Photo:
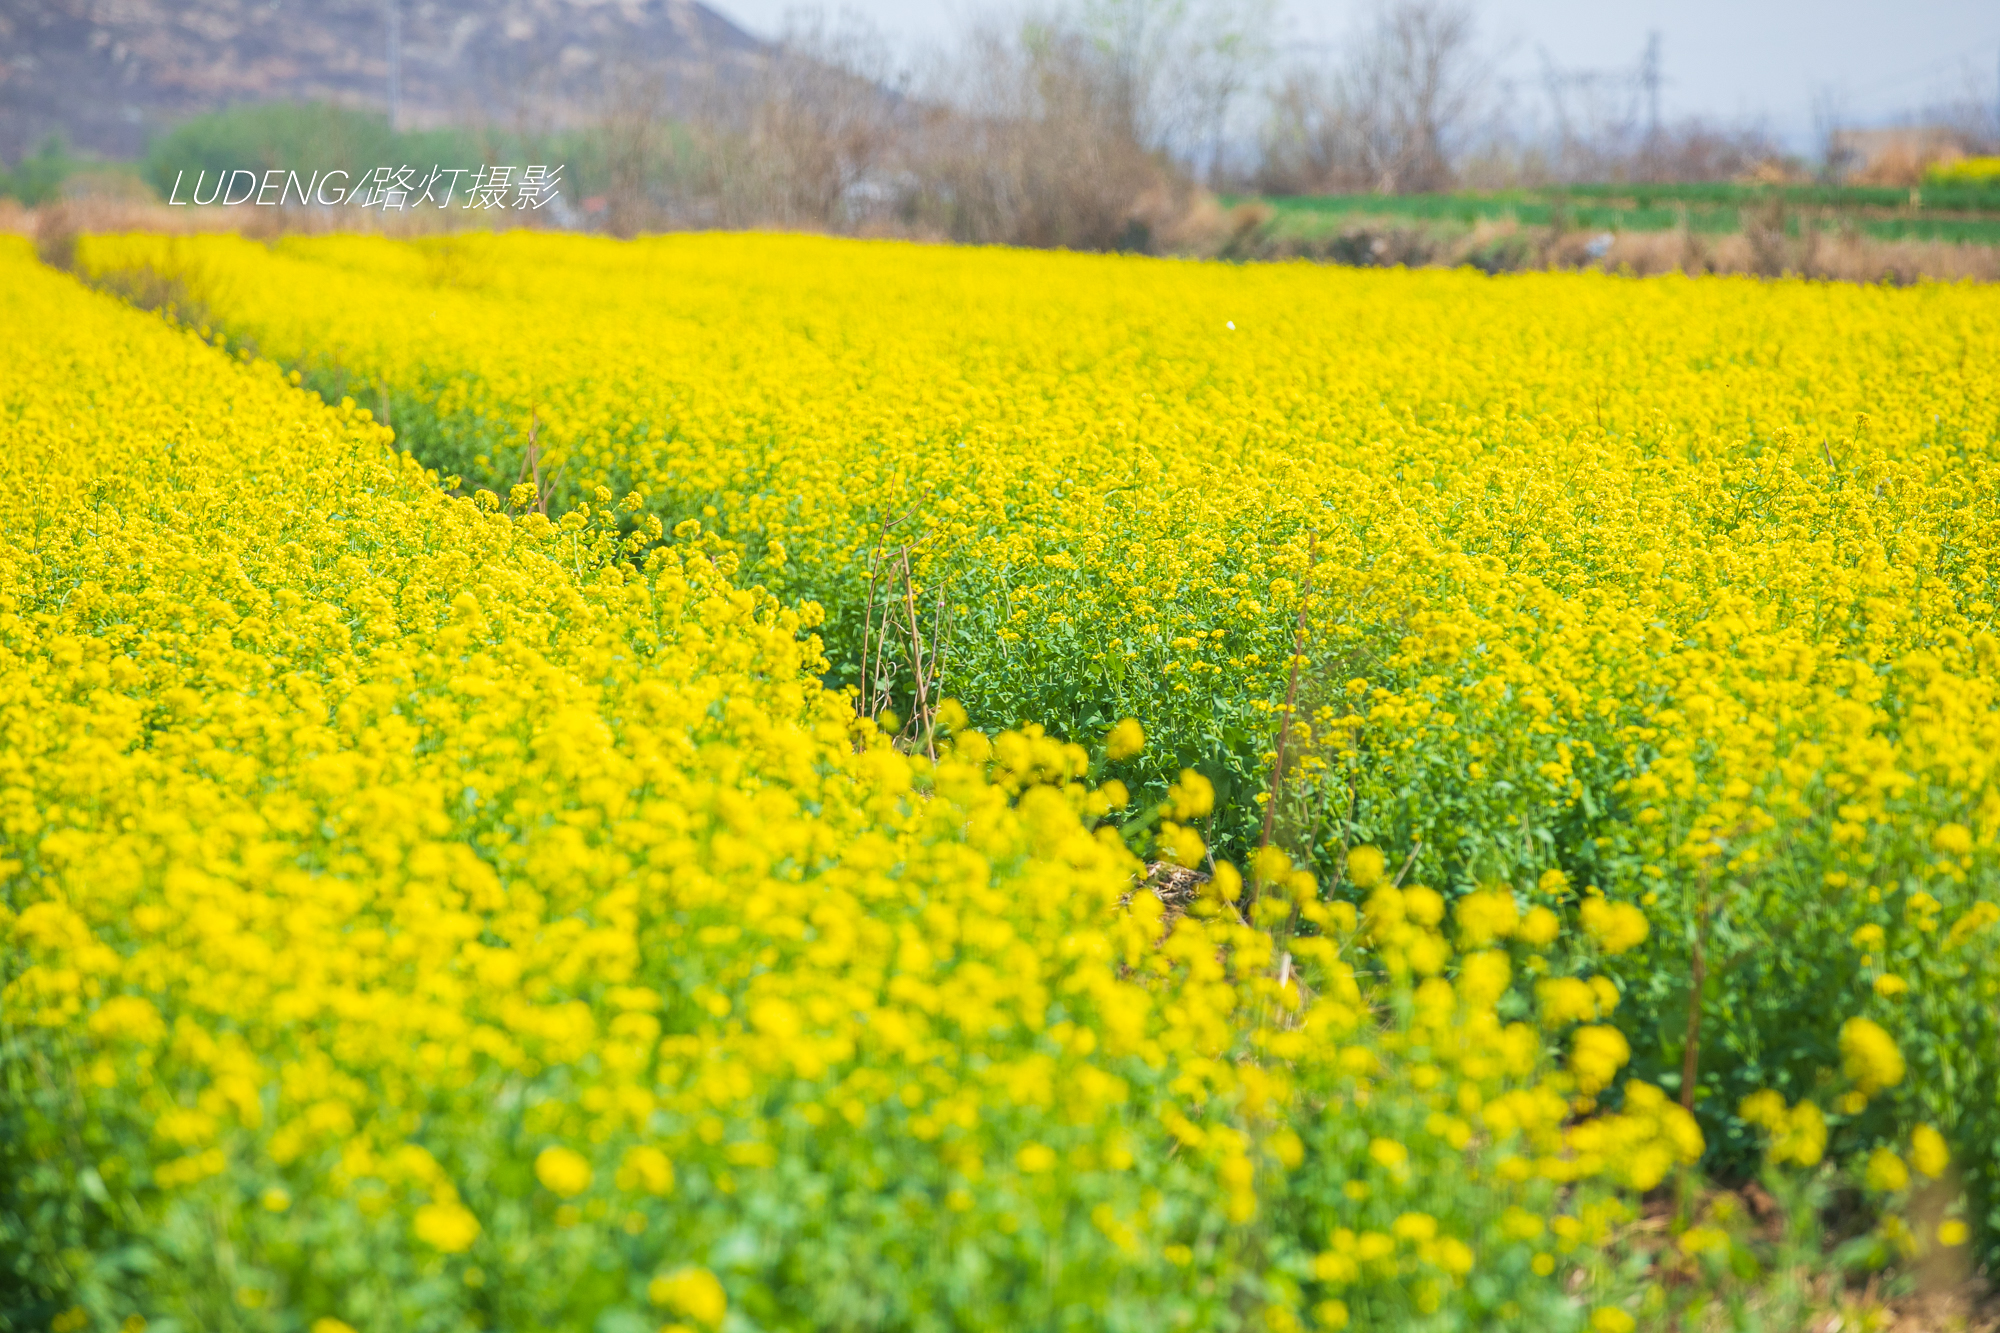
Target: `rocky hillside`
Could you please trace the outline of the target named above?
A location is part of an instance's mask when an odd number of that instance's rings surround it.
[[[698,0],[0,0],[0,160],[13,161],[55,131],[73,148],[109,157],[136,157],[150,133],[189,115],[237,102],[322,100],[378,109],[389,106],[392,45],[399,54],[401,124],[414,126],[494,121],[517,126],[570,123],[602,113],[620,97],[686,104],[714,79],[727,79],[760,57],[761,43]]]

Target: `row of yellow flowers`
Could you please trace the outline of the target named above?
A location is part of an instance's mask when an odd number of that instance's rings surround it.
[[[1581,932],[1496,890],[1458,907],[1365,845],[1341,862],[1360,911],[1275,848],[1168,907],[1108,819],[1135,800],[1106,770],[1150,749],[1129,722],[1098,748],[1025,727],[989,736],[944,707],[936,758],[901,752],[825,685],[815,603],[788,605],[726,577],[731,552],[685,521],[672,541],[640,495],[593,487],[555,521],[488,490],[452,497],[360,409],[322,406],[269,361],[229,357],[168,322],[123,308],[3,247],[0,320],[37,334],[0,357],[0,766],[0,1078],[0,1259],[10,1328],[216,1330],[1307,1327],[1376,1323],[1630,1329],[1629,1286],[1603,1250],[1636,1201],[1703,1150],[1696,1124],[1652,1084],[1625,1080],[1618,986],[1596,970],[1643,943],[1644,919],[1585,916]],[[1171,855],[1200,862],[1215,786],[1188,769],[1154,808]]]

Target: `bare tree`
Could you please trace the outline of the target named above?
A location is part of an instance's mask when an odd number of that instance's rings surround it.
[[[1322,70],[1301,67],[1289,70],[1270,95],[1270,108],[1264,131],[1256,185],[1269,194],[1301,194],[1357,188],[1361,172],[1355,116],[1337,84]]]
[[[1124,132],[1137,142],[1213,180],[1220,162],[1232,114],[1269,65],[1275,0],[1082,0],[1075,12],[1044,23],[1047,27],[1078,32],[1098,50]]]
[[[1935,100],[1922,111],[1920,120],[1947,129],[1958,141],[1963,151],[1970,155],[1989,155],[2000,151],[2000,75],[1967,63],[1958,70],[1958,87],[1956,92]]]
[[[1843,92],[1834,85],[1824,85],[1815,90],[1811,105],[1814,145],[1819,174],[1826,183],[1836,185],[1842,184],[1854,163],[1855,154],[1842,135],[1842,131],[1850,126],[1851,120]]]
[[[1257,185],[1269,192],[1371,191],[1400,193],[1440,190],[1468,182],[1486,186],[1583,181],[1725,180],[1764,169],[1783,155],[1775,141],[1758,127],[1732,129],[1693,119],[1667,124],[1654,120],[1652,94],[1659,84],[1658,51],[1653,44],[1632,70],[1561,71],[1544,55],[1542,83],[1552,130],[1510,128],[1509,92],[1481,47],[1469,10],[1453,0],[1407,0],[1379,11],[1332,68],[1294,67],[1272,92]]]
[[[675,115],[656,71],[611,67],[599,129],[608,180],[609,229],[624,235],[641,226],[789,226],[831,230],[850,229],[874,204],[865,196],[891,169],[910,111],[892,73],[887,45],[873,28],[851,17],[836,25],[804,15],[753,61],[713,69],[683,92],[685,106]]]
[[[855,209],[868,206],[871,189],[879,193],[896,144],[904,102],[888,45],[878,30],[850,13],[834,24],[818,16],[797,19],[750,87],[749,148],[761,176],[763,222],[837,226],[849,221]]]
[[[908,204],[913,220],[959,240],[1081,248],[1145,245],[1142,200],[1170,188],[1170,175],[1135,134],[1130,70],[1122,70],[1104,46],[1065,24],[1041,19],[1010,29],[987,26],[968,33],[958,59],[944,66],[908,163],[917,188]]]
[[[598,130],[605,162],[607,227],[614,235],[629,237],[655,221],[658,213],[652,193],[662,149],[667,105],[663,83],[657,71],[631,63],[618,63],[608,71]]]
[[[1265,135],[1266,188],[1366,189],[1394,193],[1447,189],[1453,180],[1453,159],[1482,120],[1492,89],[1492,70],[1477,48],[1475,25],[1469,8],[1455,0],[1404,0],[1379,9],[1337,68],[1292,70],[1276,91]]]
[[[1262,79],[1274,56],[1269,36],[1273,29],[1274,0],[1242,0],[1215,5],[1185,55],[1184,97],[1188,108],[1187,145],[1206,160],[1189,155],[1188,159],[1213,186],[1224,173],[1225,148],[1239,103]]]
[[[1367,168],[1383,192],[1445,189],[1451,182],[1451,156],[1484,91],[1488,73],[1475,59],[1473,20],[1469,9],[1448,0],[1408,0],[1380,14],[1374,36],[1352,78],[1364,111],[1363,130]]]

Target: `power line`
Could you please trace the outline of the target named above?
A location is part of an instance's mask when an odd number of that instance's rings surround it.
[[[1645,49],[1637,66],[1611,69],[1564,69],[1557,66],[1545,47],[1536,48],[1542,68],[1542,81],[1561,129],[1567,135],[1569,116],[1565,94],[1572,91],[1587,97],[1606,94],[1625,103],[1622,115],[1635,121],[1639,113],[1638,101],[1643,100],[1649,135],[1656,138],[1660,131],[1660,90],[1666,81],[1662,69],[1660,33],[1651,32]]]
[[[1963,69],[1967,56],[1962,55],[1955,57],[1946,57],[1931,61],[1919,66],[1908,67],[1901,71],[1879,77],[1850,90],[1850,95],[1858,96],[1904,85],[1915,80],[1928,78],[1957,66]]]

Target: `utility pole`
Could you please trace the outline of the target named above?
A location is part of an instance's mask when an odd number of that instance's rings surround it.
[[[388,112],[389,127],[392,133],[399,129],[401,92],[401,0],[385,0],[387,22]]]

